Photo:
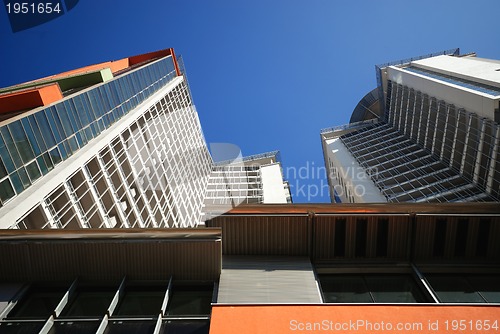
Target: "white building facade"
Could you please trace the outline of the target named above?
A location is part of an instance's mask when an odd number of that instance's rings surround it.
[[[2,90],[7,98],[0,101],[9,107],[9,97],[56,81],[62,93],[62,98],[50,104],[8,114],[0,124],[0,200],[0,228],[36,229],[41,228],[118,228],[194,227],[202,222],[204,205],[211,174],[216,173],[185,78],[180,72],[172,48],[155,53],[128,58],[127,65],[115,68],[122,60],[88,68],[81,73],[74,73],[42,79],[34,84],[29,83]],[[89,71],[93,73],[104,73],[97,82],[88,82]],[[71,90],[63,88],[68,80],[72,80]],[[262,180],[258,178],[256,187],[262,188]]]
[[[500,201],[500,164],[498,150],[500,135],[499,117],[500,99],[500,61],[478,58],[473,54],[458,56],[458,49],[442,53],[378,66],[379,94],[378,106],[372,109],[382,110],[379,117],[369,117],[347,126],[323,130],[321,136],[333,202],[423,202]]]

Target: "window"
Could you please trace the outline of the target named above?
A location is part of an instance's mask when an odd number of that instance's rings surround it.
[[[67,289],[64,288],[54,287],[34,286],[22,297],[20,301],[8,315],[8,319],[46,319],[51,315]]]
[[[325,302],[330,303],[417,303],[430,301],[426,297],[415,281],[410,275],[391,274],[383,275],[375,274],[373,275],[321,275],[319,276]]]
[[[170,297],[167,309],[167,316],[198,316],[203,315],[207,316],[210,314],[213,289],[213,285],[177,285],[173,287],[172,295]]]
[[[450,275],[428,274],[426,278],[440,301],[446,303],[500,303],[500,287],[498,283],[500,280],[500,276],[490,275],[469,275],[465,276],[455,275]]]
[[[94,287],[86,287],[88,288],[83,288],[76,291],[75,296],[69,301],[60,316],[65,318],[76,317],[102,317],[106,312],[116,291],[116,288]]]
[[[114,314],[116,316],[154,316],[159,314],[166,290],[166,286],[159,287],[153,286],[147,287],[149,286],[136,287],[130,286],[125,289],[125,293]]]

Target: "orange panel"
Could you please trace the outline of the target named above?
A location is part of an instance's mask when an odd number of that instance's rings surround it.
[[[107,68],[111,69],[112,73],[125,69],[129,66],[129,58],[125,58],[115,61],[110,61],[83,67],[77,69],[64,72],[51,76],[36,80],[34,81],[52,80],[82,73],[100,70]]]
[[[63,98],[61,91],[57,83],[44,86],[0,95],[0,113],[4,113],[24,110],[46,105],[57,101]]]
[[[210,327],[210,334],[241,334],[270,333],[274,334],[285,333],[354,333],[358,334],[367,333],[412,333],[416,334],[431,333],[500,333],[500,306],[486,306],[402,305],[355,305],[331,305],[236,306],[213,306]]]
[[[129,60],[130,66],[146,61],[167,56],[172,54],[173,50],[174,49],[168,48],[170,49],[166,49],[148,53],[134,56],[128,58]]]

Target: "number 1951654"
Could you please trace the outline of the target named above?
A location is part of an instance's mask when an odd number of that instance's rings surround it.
[[[58,14],[62,12],[62,10],[59,3],[43,2],[39,3],[17,2],[10,3],[6,3],[7,14],[51,14],[56,13]]]
[[[444,321],[445,330],[458,331],[498,331],[499,327],[498,320],[448,320]]]

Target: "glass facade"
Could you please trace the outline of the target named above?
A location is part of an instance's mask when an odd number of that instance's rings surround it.
[[[469,275],[465,276],[459,275],[444,275],[434,274],[425,276],[431,285],[440,301],[446,303],[500,303],[500,277],[495,275]]]
[[[417,303],[429,301],[415,281],[410,275],[320,275],[320,280],[325,302],[330,303]]]
[[[35,285],[26,290],[21,289],[14,298],[19,300],[0,322],[0,333],[37,333],[44,327],[50,334],[73,333],[81,334],[96,333],[99,327],[104,328],[104,333],[208,333],[212,298],[214,286],[213,282],[176,282],[172,284],[166,281],[156,283],[138,281],[129,283],[123,283],[110,286],[93,285],[89,282],[69,284],[61,287],[54,287]],[[53,320],[46,321],[50,316],[54,316]],[[55,308],[61,308],[60,313]]]
[[[87,91],[71,97],[56,104],[14,121],[0,128],[0,206],[4,203],[26,189],[34,182],[51,171],[53,167],[69,157],[106,129],[176,77],[173,59],[169,56],[97,86]]]
[[[325,303],[418,303],[433,302],[432,294],[441,303],[500,303],[500,276],[493,274],[488,275],[440,274],[429,273],[424,275],[427,286],[425,286],[408,274],[320,274],[319,277]]]

